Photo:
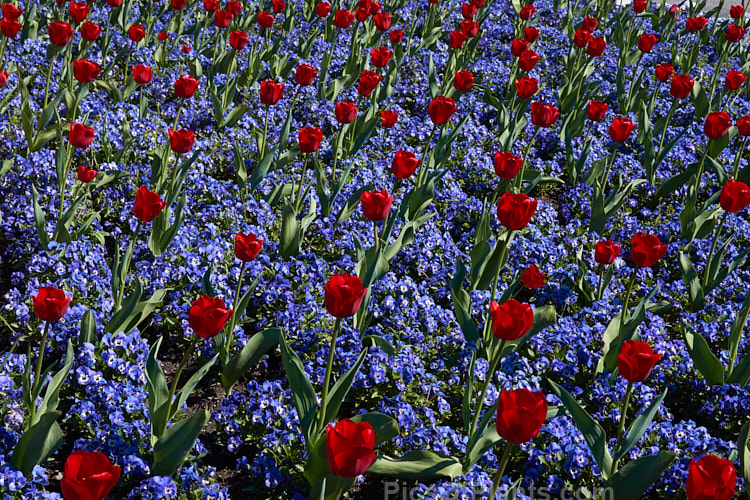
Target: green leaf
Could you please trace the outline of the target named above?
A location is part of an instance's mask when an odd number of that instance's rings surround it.
[[[395,357],[395,352],[394,347],[384,338],[378,335],[367,335],[362,338],[362,345],[368,347],[372,346],[373,347],[377,346],[381,348],[389,357]]]
[[[626,464],[605,484],[614,491],[614,500],[631,500],[639,498],[656,482],[663,473],[671,464],[675,457],[674,453],[662,451],[656,455],[648,456],[644,456]]]
[[[299,248],[301,237],[301,230],[297,218],[297,214],[293,206],[285,199],[282,210],[282,221],[280,238],[279,243],[279,253],[284,258],[289,258],[295,256],[299,253]]]
[[[704,301],[704,293],[700,277],[690,260],[681,250],[678,255],[678,259],[680,266],[682,278],[688,290],[688,295],[691,305],[691,309],[694,311],[698,311],[703,307]]]
[[[204,294],[212,297],[216,296],[215,292],[210,281],[211,270],[209,266],[206,270],[202,278],[202,289]]]
[[[475,323],[471,315],[471,299],[469,294],[462,287],[466,274],[466,269],[462,261],[459,258],[456,265],[457,269],[456,274],[450,282],[451,295],[454,307],[454,311],[457,320],[467,342],[476,342],[479,337],[479,332]]]
[[[50,240],[46,230],[46,220],[44,212],[39,203],[39,196],[35,186],[32,184],[32,196],[34,213],[35,225],[42,247],[46,250],[48,248]]]
[[[553,391],[561,400],[564,405],[573,419],[577,427],[584,437],[601,472],[603,477],[607,479],[612,466],[613,460],[607,446],[607,440],[605,432],[599,423],[593,419],[565,389],[551,380],[549,381]],[[630,498],[639,498],[637,495]]]
[[[744,327],[750,314],[750,294],[747,294],[740,310],[732,323],[728,340],[728,349],[729,353],[736,353],[738,349]]]
[[[330,422],[335,419],[340,407],[351,388],[354,379],[359,371],[367,356],[370,350],[367,347],[363,348],[354,365],[342,376],[338,379],[331,389],[326,403],[324,421],[326,425]]]
[[[180,390],[172,405],[170,412],[170,418],[176,414],[187,400],[195,388],[205,376],[218,359],[219,355],[217,353],[212,359],[207,362],[189,378],[185,385]]]
[[[384,414],[375,412],[368,413],[360,414],[350,418],[354,423],[366,422],[370,423],[375,433],[375,445],[381,444],[397,437],[401,434],[396,419]]]
[[[154,446],[154,462],[151,472],[153,476],[161,476],[170,475],[176,472],[184,462],[189,454],[202,430],[211,418],[208,410],[203,409],[198,411],[190,417],[174,424],[161,435]]]
[[[112,317],[105,327],[105,333],[114,333],[120,331],[122,326],[131,316],[133,314],[142,294],[142,286],[139,279],[135,278],[135,288],[132,294],[127,297],[124,302],[121,309]]]
[[[91,310],[88,310],[83,316],[81,322],[81,327],[78,341],[80,346],[86,343],[95,343],[97,339],[96,322],[95,318]]]
[[[287,344],[283,331],[280,337],[280,349],[285,371],[293,396],[295,404],[299,417],[302,430],[307,442],[310,443],[310,430],[318,407],[317,400],[317,396],[308,378],[305,373],[301,360]]]
[[[241,350],[236,355],[231,358],[222,371],[221,378],[223,387],[227,390],[233,386],[235,382],[256,365],[263,356],[271,349],[278,345],[281,334],[280,329],[272,328],[260,332],[252,336]]]
[[[372,184],[368,184],[363,186],[357,190],[350,196],[342,207],[337,217],[338,222],[343,222],[349,219],[354,212],[360,205],[360,198],[363,193],[372,189],[373,188]]]
[[[37,423],[23,433],[13,450],[10,463],[19,469],[24,475],[29,476],[36,465],[41,465],[63,445],[63,435],[57,420],[61,413],[60,411],[51,411],[41,415]]]
[[[389,263],[384,254],[382,247],[377,249],[372,245],[366,252],[363,259],[360,259],[355,268],[355,274],[361,278],[363,288],[368,288],[384,276],[389,271]]]
[[[398,458],[393,458],[385,456],[379,456],[368,470],[369,473],[383,475],[398,479],[408,480],[423,481],[455,478],[463,472],[461,464],[457,458],[440,454],[429,450],[413,450]]]
[[[280,146],[275,145],[265,154],[258,164],[256,164],[252,170],[250,178],[250,185],[251,189],[255,189],[266,176],[270,168],[272,162]]]
[[[667,392],[666,388],[662,394],[652,401],[648,408],[635,419],[629,427],[627,435],[613,456],[613,460],[617,461],[626,455],[631,448],[636,445],[644,434],[657,412]]]
[[[750,422],[746,422],[742,427],[737,442],[737,447],[740,463],[740,470],[746,484],[750,482],[750,444],[748,440],[750,433]]]
[[[154,344],[150,350],[146,363],[146,369],[145,373],[147,382],[148,402],[152,436],[158,438],[164,431],[164,413],[168,407],[168,402],[169,392],[163,371],[156,358],[158,354],[163,337],[160,337]]]
[[[59,403],[59,391],[66,378],[67,378],[73,363],[73,348],[72,341],[70,338],[68,341],[64,363],[60,370],[54,375],[47,386],[44,398],[32,423],[35,424],[39,422],[39,416],[56,410]]]
[[[684,323],[680,325],[683,332],[690,355],[696,367],[709,385],[724,385],[724,368],[721,362],[711,351],[704,337],[698,333],[693,331],[691,327]]]

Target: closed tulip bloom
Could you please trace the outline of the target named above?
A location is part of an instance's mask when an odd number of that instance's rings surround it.
[[[390,27],[392,22],[390,14],[386,12],[381,12],[373,15],[373,21],[376,27],[379,31],[383,32],[387,31]]]
[[[176,95],[184,99],[192,98],[194,95],[199,85],[199,82],[191,76],[181,76],[174,82],[174,88]]]
[[[520,99],[529,99],[535,95],[538,91],[538,80],[534,78],[525,75],[518,79],[515,80],[516,93]]]
[[[363,23],[370,17],[370,13],[369,8],[364,7],[358,7],[355,11],[355,19],[361,23]]]
[[[248,42],[248,35],[246,32],[239,30],[235,30],[230,33],[229,40],[230,47],[235,50],[241,50],[245,48]]]
[[[367,288],[363,288],[361,280],[356,275],[344,274],[333,275],[325,287],[324,304],[327,311],[333,316],[337,318],[347,318],[353,316],[359,309],[367,291]]]
[[[451,98],[443,96],[438,96],[432,100],[428,108],[428,113],[435,125],[443,125],[448,122],[457,109],[455,102]]]
[[[381,120],[381,127],[387,129],[391,128],[397,124],[398,120],[398,115],[395,111],[389,110],[384,110],[380,112]]]
[[[704,123],[704,134],[709,138],[715,140],[721,139],[725,135],[727,134],[731,125],[730,117],[728,113],[721,111],[715,111],[708,114]]]
[[[176,131],[170,128],[168,131],[170,142],[170,149],[177,154],[184,154],[188,152],[192,149],[194,142],[194,132],[185,129],[181,129]]]
[[[738,121],[737,126],[739,135],[745,137],[750,136],[750,115],[741,117]]]
[[[3,3],[2,6],[2,17],[8,19],[17,19],[23,14],[23,10],[19,7],[16,6],[11,3]]]
[[[529,26],[524,29],[524,40],[529,43],[535,42],[538,38],[540,34],[539,29],[534,26]]]
[[[531,4],[523,6],[520,10],[519,17],[523,20],[529,20],[533,16],[536,11],[536,7],[532,4]]]
[[[327,2],[319,2],[316,6],[315,12],[318,17],[323,18],[327,17],[330,12],[331,8],[331,5]]]
[[[218,9],[214,14],[214,19],[213,23],[217,28],[224,29],[228,27],[232,22],[235,16],[230,12],[223,9]]]
[[[732,43],[736,43],[743,39],[746,33],[746,29],[743,27],[736,24],[730,24],[727,29],[725,36],[726,40]]]
[[[464,70],[461,70],[456,73],[453,83],[455,89],[460,92],[465,92],[471,89],[474,83],[474,78],[472,72]]]
[[[633,11],[636,13],[641,13],[646,9],[647,5],[647,0],[634,0],[633,5]]]
[[[72,146],[79,149],[85,149],[90,146],[95,136],[95,131],[93,127],[88,127],[80,123],[74,123],[70,125],[69,141]]]
[[[219,5],[218,0],[203,0],[203,6],[205,11],[213,13],[217,10]]]
[[[69,14],[72,20],[76,23],[81,23],[87,16],[91,9],[85,2],[78,2],[72,1],[69,7]]]
[[[514,194],[506,191],[501,197],[498,203],[497,216],[501,224],[509,229],[517,231],[523,229],[530,221],[536,211],[538,202],[527,195],[523,193]]]
[[[149,66],[141,65],[136,65],[132,67],[132,73],[134,81],[138,84],[142,85],[150,82],[152,78],[152,71]]]
[[[641,52],[646,53],[650,52],[658,41],[659,37],[653,34],[645,33],[638,39],[638,47]]]
[[[74,32],[70,24],[66,22],[59,21],[55,21],[49,24],[48,31],[50,41],[57,46],[65,46],[70,42],[73,36]]]
[[[388,194],[386,190],[381,191],[363,192],[360,197],[363,213],[366,219],[373,221],[381,221],[387,218],[392,206],[393,200],[393,196]]]
[[[510,299],[500,304],[492,300],[490,307],[490,314],[492,322],[492,327],[494,336],[505,341],[513,341],[525,335],[530,329],[533,322],[533,310],[529,304],[522,303],[514,299]]]
[[[498,400],[497,408],[496,429],[499,435],[508,442],[519,444],[528,442],[538,435],[547,417],[547,402],[543,393],[539,391],[532,391],[522,388],[511,391],[503,389]]]
[[[265,105],[276,105],[283,96],[285,85],[271,80],[267,80],[261,83],[259,93],[261,102]]]
[[[587,46],[592,37],[592,35],[589,31],[582,28],[579,28],[574,34],[574,38],[573,42],[574,46],[579,48],[583,48]]]
[[[421,163],[413,152],[409,152],[399,149],[396,152],[392,161],[391,168],[392,173],[399,179],[405,179],[414,174],[414,173]]]
[[[84,59],[72,60],[74,76],[76,80],[82,83],[90,83],[95,81],[101,70],[100,65],[97,63]]]
[[[462,31],[458,30],[453,30],[449,35],[449,44],[452,49],[456,50],[462,48],[466,41],[467,37]]]
[[[374,451],[375,439],[375,434],[371,424],[367,422],[356,423],[349,419],[342,419],[335,425],[329,424],[326,429],[326,456],[329,468],[333,474],[343,477],[354,478],[364,473],[376,459],[376,455]]]
[[[65,295],[64,291],[58,288],[45,286],[40,288],[37,295],[32,298],[33,307],[35,315],[42,321],[54,322],[60,320],[66,313],[71,302],[72,298]]]
[[[678,99],[683,99],[689,96],[692,92],[694,84],[694,80],[688,75],[675,75],[672,80],[670,88],[670,94],[674,97]]]
[[[736,213],[750,205],[750,189],[746,183],[729,179],[724,185],[720,194],[720,206],[728,212]]]
[[[604,102],[596,100],[592,100],[588,102],[587,113],[587,118],[592,121],[598,122],[602,121],[606,114],[608,110],[608,105]]]
[[[314,83],[318,73],[313,66],[305,64],[301,64],[296,68],[295,75],[295,81],[301,86],[308,86]]]
[[[703,16],[698,16],[687,19],[686,24],[686,30],[689,32],[694,32],[702,30],[707,24],[707,19]]]
[[[593,33],[596,29],[598,25],[598,21],[595,17],[588,16],[583,19],[581,27],[583,29]]]
[[[740,71],[734,70],[730,70],[727,74],[725,78],[725,87],[729,90],[737,90],[741,88],[746,80],[746,76]]]
[[[730,8],[730,17],[737,19],[741,18],[744,14],[744,8],[742,5],[738,4],[739,5],[732,5]]]
[[[123,0],[106,0],[108,6],[115,8],[121,6],[123,2]]]
[[[284,12],[284,9],[285,11],[287,3],[283,0],[272,0],[272,9],[274,13],[278,14]]]
[[[371,50],[371,61],[373,65],[378,68],[382,68],[387,66],[390,60],[394,53],[386,47],[384,46],[379,47],[379,48]]]
[[[80,31],[83,39],[90,42],[95,41],[98,37],[101,31],[100,25],[90,22],[85,22],[81,27]]]
[[[658,81],[662,82],[666,82],[671,80],[674,75],[674,67],[666,63],[662,63],[655,67],[655,77]]]
[[[403,30],[392,30],[389,34],[389,38],[391,43],[394,44],[398,44],[402,42],[404,35],[404,34]]]
[[[188,323],[198,337],[205,338],[212,338],[219,334],[224,327],[226,323],[232,316],[234,311],[226,309],[224,301],[221,298],[204,295],[194,301],[189,311]]]
[[[632,383],[645,381],[648,377],[656,364],[661,359],[661,354],[656,354],[648,343],[637,341],[627,340],[623,342],[621,353],[618,355],[617,362],[618,370],[621,376],[627,381]]]
[[[601,37],[593,37],[589,42],[586,50],[587,54],[591,57],[599,57],[603,53],[606,48],[606,41]]]
[[[2,18],[0,21],[0,32],[4,36],[10,38],[15,38],[23,27],[16,19]],[[72,38],[72,31],[71,36]]]
[[[63,476],[60,485],[63,496],[66,500],[104,500],[119,480],[121,473],[121,468],[112,464],[107,456],[99,452],[91,452],[79,450],[71,454],[65,462]]]
[[[473,19],[475,16],[477,12],[477,8],[471,4],[465,3],[462,6],[461,10],[462,16],[465,19]]]
[[[343,101],[336,104],[335,109],[335,117],[338,122],[344,124],[352,123],[356,118],[358,111],[357,107],[353,102],[349,101]]]
[[[184,9],[188,1],[184,0],[170,0],[170,6],[173,10],[177,10],[178,11]]]
[[[4,87],[6,85],[9,75],[8,73],[4,71],[0,71],[0,88]]]
[[[257,238],[257,236],[253,233],[246,234],[238,233],[235,238],[234,253],[236,258],[244,262],[247,262],[255,260],[261,251],[263,244],[263,240]]]
[[[494,156],[494,169],[497,176],[506,179],[511,179],[516,176],[522,167],[523,163],[523,158],[514,155],[510,152],[496,152]]]
[[[236,0],[228,0],[226,6],[226,10],[230,12],[235,17],[240,15],[242,11],[242,4],[240,1]]]
[[[345,29],[350,26],[354,19],[354,14],[349,11],[345,9],[338,9],[335,13],[333,23],[337,28],[341,29]]]
[[[596,242],[595,249],[595,261],[602,265],[607,265],[612,264],[621,253],[621,246],[610,240]]]
[[[363,97],[369,97],[374,89],[375,89],[380,82],[381,78],[378,74],[370,70],[364,70],[361,75],[359,81],[357,90],[359,95]]]
[[[141,186],[136,193],[135,202],[133,208],[134,215],[142,222],[147,223],[152,221],[162,210],[166,206],[166,202],[162,202],[159,194],[148,190],[145,186]]]
[[[518,60],[518,65],[521,70],[528,72],[532,70],[536,65],[539,60],[538,54],[532,49],[528,49],[521,54]]]
[[[260,12],[258,15],[257,22],[260,27],[266,29],[270,28],[273,24],[275,19],[273,15],[269,13],[265,12]]]
[[[550,105],[544,104],[538,101],[531,104],[531,113],[532,123],[538,127],[549,128],[559,119],[560,115],[558,108]]]
[[[157,34],[157,38],[161,41],[163,42],[167,40],[169,38],[169,34],[166,32],[165,32],[162,31]]]
[[[144,27],[136,24],[131,26],[128,30],[128,38],[132,41],[137,43],[141,41],[145,37],[146,31]]]
[[[526,40],[520,39],[514,39],[511,43],[511,54],[515,57],[520,57],[521,54],[529,49],[529,44]]]
[[[736,491],[737,474],[734,465],[731,461],[710,454],[704,456],[697,461],[691,459],[689,466],[688,476],[685,491],[688,500],[729,500],[735,497]]]
[[[643,267],[650,267],[657,263],[660,259],[664,257],[667,251],[667,245],[663,245],[657,236],[653,235],[647,235],[642,232],[638,232],[633,237],[631,241],[631,246],[630,259],[637,265]]]
[[[83,183],[87,184],[93,181],[97,174],[95,170],[87,168],[85,165],[80,165],[77,171],[76,175],[78,180]]]
[[[475,21],[469,20],[465,20],[461,22],[461,31],[465,34],[467,38],[472,38],[478,34],[479,28],[479,24]]]
[[[298,140],[300,152],[306,154],[313,153],[317,151],[322,141],[322,132],[320,128],[308,126],[300,129],[298,133]]]
[[[635,124],[628,117],[615,117],[608,129],[609,137],[615,142],[621,143],[627,141],[635,128]]]
[[[521,281],[523,285],[530,289],[536,289],[540,288],[546,284],[546,275],[539,270],[535,265],[530,265],[523,271],[521,277]],[[533,320],[533,314],[532,317]]]

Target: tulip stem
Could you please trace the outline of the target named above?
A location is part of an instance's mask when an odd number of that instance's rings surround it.
[[[294,202],[295,213],[298,213],[301,207],[303,198],[303,189],[305,177],[308,165],[308,154],[305,154],[303,163],[303,167],[301,172],[299,188],[297,194],[297,199],[295,203]]]
[[[627,94],[627,99],[624,107],[623,114],[627,114],[630,109],[630,101],[631,101],[634,88],[638,82],[638,72],[643,57],[642,53],[635,66],[633,74],[633,80]]]
[[[373,220],[373,224],[374,244],[376,253],[377,253],[379,249],[380,239],[378,233],[378,229],[377,222]]]
[[[338,154],[338,146],[340,138],[344,133],[344,129],[345,125],[342,125],[341,130],[334,136],[333,151],[333,164],[331,178],[331,184],[335,183],[335,177],[337,168]]]
[[[608,182],[608,178],[618,151],[617,143],[615,143],[607,165],[602,177],[600,180],[601,186],[601,193],[603,197]]]
[[[336,318],[334,327],[330,343],[323,388],[322,391],[320,411],[319,429],[319,433],[322,433],[327,423],[325,420],[326,409],[330,382],[336,343],[337,338],[340,331],[341,318]]]
[[[422,163],[420,164],[416,187],[421,186],[426,176],[426,171],[428,167],[428,156],[429,147],[433,139],[438,126],[437,124],[434,124],[430,134],[427,139],[423,147],[422,156]]]
[[[599,284],[597,290],[596,298],[597,300],[601,300],[603,295],[603,291],[604,277],[605,272],[604,268],[600,263],[599,268]]]
[[[732,174],[732,178],[736,180],[739,169],[740,161],[742,156],[742,152],[745,151],[746,142],[748,137],[743,137],[741,145],[735,157],[735,159]]]
[[[173,398],[176,393],[177,385],[181,376],[182,371],[193,352],[200,337],[199,338],[196,334],[191,341],[190,346],[186,349],[175,373],[170,388],[169,396],[166,401],[170,407],[166,414],[163,429],[166,429],[173,412],[171,406],[173,403]]]
[[[667,115],[664,127],[660,140],[659,147],[656,152],[656,156],[655,160],[658,160],[659,154],[661,153],[666,135],[669,124],[673,115],[675,111],[678,100],[677,98],[673,98],[672,102]],[[652,164],[652,171],[648,173],[650,178],[650,182],[653,184],[655,180],[655,174],[656,164]]]
[[[480,413],[484,405],[484,401],[490,382],[493,380],[497,370],[497,367],[502,357],[502,352],[505,346],[505,340],[501,340],[497,350],[492,360],[481,389],[479,397],[477,401],[477,407],[473,417],[471,425],[469,429],[469,440],[476,431]],[[469,375],[473,378],[473,373]]]
[[[179,103],[175,117],[173,128],[173,130],[177,131],[178,129],[178,123],[179,119],[183,106],[183,102],[185,101],[181,99]]]
[[[47,76],[45,89],[44,106],[45,109],[48,104],[49,92],[49,90],[51,80],[51,76],[54,64],[54,60],[49,63],[49,66]]]
[[[35,369],[33,382],[31,390],[31,398],[30,396],[31,405],[29,409],[30,419],[30,427],[33,423],[36,411],[36,402],[34,395],[41,383],[41,377],[44,355],[49,333],[51,321],[46,321],[42,339],[40,345],[39,352]]]
[[[62,179],[58,180],[61,186],[59,207],[58,214],[58,222],[62,217],[63,213],[65,196],[65,192],[67,185],[67,179],[74,152],[74,149],[71,145],[69,148],[69,153],[66,162]]]
[[[232,310],[234,311],[230,320],[229,328],[226,333],[225,352],[223,361],[225,365],[229,357],[229,352],[232,346],[233,340],[233,334],[237,316],[236,313],[239,301],[244,274],[246,266],[246,263],[243,259],[240,269],[240,273],[237,286]]]
[[[614,450],[615,456],[619,450],[623,436],[626,415],[628,406],[631,398],[633,387],[633,382],[629,381],[623,401],[616,439],[616,444]],[[610,472],[610,477],[614,474],[617,468],[617,464],[619,460],[613,460]]]
[[[498,469],[494,477],[492,486],[490,490],[488,500],[495,500],[497,490],[501,481],[505,470],[512,454],[516,447],[515,443],[508,442],[505,447]]]
[[[120,274],[121,283],[120,281],[120,287],[117,295],[115,298],[115,305],[113,312],[115,313],[119,310],[127,278],[136,239],[141,227],[140,219],[137,224],[131,240],[126,251],[125,260],[123,264],[124,268],[115,270]],[[123,274],[120,269],[125,269]]]
[[[622,331],[625,316],[628,315],[629,317],[629,301],[635,281],[637,275],[638,267],[635,267],[632,272],[625,296],[623,299],[623,309],[620,315],[620,318],[618,332],[618,336]]]
[[[725,49],[716,68],[713,74],[710,85],[710,93],[708,102],[709,106],[709,111],[713,111],[713,99],[716,87],[717,78],[728,56],[728,51]]]
[[[704,270],[703,283],[704,292],[708,285],[709,275],[710,268],[712,267],[712,262],[717,244],[729,212],[725,210],[722,215],[720,222],[716,230],[706,263],[706,266]]]
[[[267,145],[267,140],[268,122],[270,110],[270,106],[267,104],[264,122],[264,132],[263,137],[262,146],[259,151],[259,155],[258,162],[259,162],[263,159]]]
[[[529,158],[531,148],[534,142],[539,130],[536,126],[534,132],[526,148],[522,164],[521,169],[514,184],[517,182],[517,187],[520,193],[523,184],[523,178],[525,170],[526,165]]]

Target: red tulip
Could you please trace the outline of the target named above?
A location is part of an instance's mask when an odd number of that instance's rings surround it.
[[[278,14],[284,12],[286,9],[286,2],[283,0],[272,0],[272,9],[274,13]]]
[[[461,22],[461,31],[465,34],[467,38],[471,38],[477,35],[479,30],[479,25],[477,22],[470,20],[465,20]]]
[[[23,26],[15,19],[4,18],[0,20],[0,32],[6,37],[11,38],[15,38]]]
[[[587,54],[591,57],[599,57],[603,53],[606,48],[606,41],[601,37],[593,37],[589,42],[587,46]]]
[[[273,24],[275,19],[273,15],[269,13],[265,12],[260,12],[258,15],[257,22],[260,27],[266,29],[270,28]]]
[[[170,128],[168,131],[170,142],[170,149],[177,154],[183,154],[188,153],[192,149],[194,142],[194,132],[185,129],[181,129],[176,131]]]
[[[379,31],[386,31],[390,28],[391,24],[391,19],[390,14],[385,12],[381,12],[374,15],[373,17],[373,21],[376,27]]]
[[[404,35],[404,34],[403,30],[392,30],[389,34],[389,38],[392,44],[398,44],[402,42]]]
[[[386,129],[391,128],[397,124],[398,120],[398,115],[395,111],[389,110],[382,110],[381,113],[381,127],[386,128]]]
[[[359,95],[365,97],[369,97],[374,89],[375,89],[380,82],[380,76],[376,73],[372,71],[368,70],[364,70],[361,74],[357,90]]]
[[[217,9],[214,15],[214,19],[213,23],[217,28],[224,29],[228,27],[232,22],[235,16],[230,12],[223,9]]]
[[[737,477],[736,471],[732,462],[710,454],[704,456],[697,461],[691,458],[685,491],[688,500],[729,500],[735,497]]]
[[[734,180],[730,178],[724,185],[721,192],[719,201],[722,208],[728,212],[736,213],[750,205],[750,188],[743,182]]]
[[[256,259],[263,245],[263,240],[258,239],[255,234],[251,233],[247,234],[238,233],[235,238],[234,253],[236,258],[244,262],[248,262]]]
[[[70,125],[69,141],[72,146],[79,149],[85,149],[91,144],[95,136],[95,131],[93,127],[88,127],[80,123],[74,123]]]
[[[661,357],[661,354],[655,354],[649,344],[645,342],[627,340],[623,342],[621,353],[617,357],[617,365],[620,375],[629,382],[642,382],[646,380],[654,367]]]
[[[72,298],[65,295],[64,291],[58,288],[45,286],[40,288],[37,295],[32,297],[32,301],[35,315],[42,321],[54,322],[60,320],[65,314],[71,302]]]
[[[323,138],[321,129],[316,127],[309,127],[309,126],[300,129],[298,133],[298,141],[301,154],[302,153],[308,154],[317,151],[321,143]]]
[[[621,253],[621,246],[610,240],[596,242],[595,249],[595,261],[602,265],[607,265],[612,264]]]
[[[704,133],[709,139],[718,140],[727,134],[731,125],[730,117],[728,113],[721,111],[715,111],[708,114],[704,123]]]
[[[141,41],[145,37],[146,31],[144,27],[136,24],[131,26],[128,30],[128,38],[132,41],[137,43]]]
[[[4,87],[6,85],[9,75],[8,73],[4,71],[0,71],[0,88]]]
[[[230,33],[229,38],[229,43],[231,48],[235,50],[241,50],[245,48],[248,42],[248,35],[246,32],[239,30],[235,30]]]
[[[335,114],[336,120],[340,123],[345,124],[352,123],[355,119],[357,115],[358,111],[357,107],[353,102],[349,101],[343,101],[336,104],[335,109]]]
[[[392,161],[391,170],[396,177],[400,179],[405,179],[409,177],[414,173],[421,163],[421,161],[417,159],[414,153],[405,151],[399,148],[396,152]]]
[[[96,177],[97,173],[95,170],[87,168],[85,165],[80,165],[77,171],[77,179],[81,182],[86,184],[92,182],[95,177]]]
[[[330,4],[326,2],[319,2],[316,6],[316,15],[321,18],[323,18],[327,17],[330,12],[331,8]]]
[[[496,429],[499,435],[508,442],[519,444],[530,441],[538,435],[546,419],[547,413],[547,402],[543,393],[539,391],[533,392],[523,388],[510,391],[503,389],[498,400],[497,408]]]
[[[355,11],[355,17],[360,23],[364,23],[370,16],[370,12],[369,8],[365,7],[358,7]]]
[[[655,77],[658,81],[662,82],[666,82],[672,79],[674,74],[674,67],[666,63],[662,63],[655,67]]]
[[[353,316],[359,309],[367,291],[367,288],[363,288],[361,280],[356,275],[343,274],[333,275],[325,287],[324,303],[327,311],[333,316],[337,318],[345,318]]]
[[[540,34],[539,29],[533,26],[529,26],[524,29],[524,40],[529,43],[532,43],[537,40]]]
[[[199,82],[191,76],[181,76],[175,81],[174,85],[175,93],[180,97],[184,99],[188,99],[193,97],[199,85]]]
[[[74,76],[76,80],[82,83],[90,83],[95,81],[101,70],[100,65],[97,63],[84,59],[72,60]]]
[[[157,34],[157,38],[161,41],[163,42],[165,41],[169,38],[169,34],[166,32],[160,32]]]
[[[516,92],[520,99],[529,99],[535,95],[538,91],[538,80],[534,78],[525,75],[518,79],[515,80]]]
[[[71,454],[65,461],[63,477],[60,484],[63,496],[67,500],[104,500],[119,480],[121,473],[121,468],[112,464],[107,456],[99,452],[90,452],[79,450]]]
[[[204,295],[194,301],[189,311],[188,323],[198,337],[205,338],[212,338],[219,334],[233,314],[234,310],[227,310],[224,301],[217,297],[212,297]]]
[[[515,156],[510,152],[496,152],[494,156],[494,168],[496,175],[504,179],[511,179],[516,176],[521,169],[523,164],[523,158]]]
[[[50,41],[57,46],[64,46],[68,44],[73,37],[74,31],[69,23],[60,21],[55,21],[49,24],[48,31]]]
[[[80,31],[83,39],[90,42],[95,41],[98,37],[101,31],[100,25],[90,22],[86,22],[81,26]]]
[[[599,122],[604,118],[608,110],[608,105],[604,102],[595,100],[591,100],[588,104],[587,113],[587,118],[592,121]]]
[[[346,29],[354,20],[354,15],[349,11],[345,9],[338,9],[335,13],[333,23],[337,28],[342,29]]]
[[[678,99],[683,99],[689,96],[692,92],[694,84],[694,80],[688,75],[675,75],[672,80],[670,88],[670,94],[674,97]]]
[[[108,5],[113,8],[115,8],[121,6],[123,2],[123,0],[106,0]]]
[[[737,123],[738,132],[741,136],[745,137],[750,136],[750,115],[747,115],[740,118]]]
[[[381,191],[363,192],[360,197],[362,208],[365,218],[371,221],[381,221],[387,218],[392,206],[393,200],[393,196],[388,194],[386,190]]]
[[[736,24],[730,24],[727,29],[725,36],[726,40],[732,43],[736,43],[743,39],[746,33],[746,29],[743,27]]]
[[[730,8],[730,16],[735,19],[737,19],[741,18],[744,14],[744,9],[743,5],[737,4],[739,5],[732,5]]]
[[[608,129],[608,133],[611,139],[615,142],[621,143],[626,141],[628,139],[635,128],[635,124],[628,117],[615,117]]]
[[[226,10],[231,13],[235,17],[240,15],[242,11],[242,2],[235,0],[228,0],[226,6]]]
[[[647,5],[647,0],[634,0],[633,5],[633,10],[636,14],[641,13],[646,9]]]
[[[593,33],[596,29],[598,25],[598,21],[597,19],[593,17],[588,16],[583,19],[581,27],[583,29]]]
[[[630,258],[635,264],[641,267],[651,267],[664,257],[668,249],[667,245],[663,245],[657,236],[653,235],[647,235],[642,232],[638,232],[633,237],[631,241],[631,247]]]
[[[284,84],[278,83],[272,80],[267,80],[261,83],[259,94],[261,103],[268,106],[277,104],[282,97],[285,88]]]
[[[650,52],[658,41],[659,37],[653,34],[644,33],[638,40],[638,47],[641,52],[646,53]]]
[[[203,6],[205,11],[208,12],[215,12],[218,8],[219,4],[218,0],[203,0]]]
[[[142,85],[150,82],[152,78],[152,71],[149,66],[141,65],[134,65],[132,69],[133,78],[136,83]]]
[[[686,24],[686,30],[690,32],[694,32],[702,30],[706,26],[707,22],[706,18],[702,16],[698,16],[691,18],[687,19]]]
[[[528,20],[533,16],[536,11],[536,7],[532,4],[531,4],[523,6],[520,10],[519,17],[523,20]]]
[[[20,7],[18,7],[11,3],[3,3],[2,6],[2,17],[6,19],[18,19],[22,15],[23,11]]]
[[[170,3],[170,7],[174,10],[180,11],[181,10],[185,8],[187,1],[185,0],[171,0]]]
[[[78,2],[72,1],[69,7],[69,14],[72,20],[76,23],[81,23],[86,17],[91,10],[91,8],[84,2]]]
[[[443,125],[448,122],[457,109],[457,107],[451,98],[443,96],[438,96],[432,100],[428,108],[428,113],[435,125]]]
[[[574,38],[573,43],[576,47],[583,48],[587,46],[593,35],[587,30],[580,28],[574,34]]]
[[[387,66],[390,60],[394,53],[386,47],[384,46],[379,47],[379,48],[371,50],[371,61],[373,65],[378,68],[382,68]]]
[[[475,16],[477,12],[477,8],[471,4],[464,3],[461,10],[462,12],[462,17],[464,17],[464,19],[473,19]]]
[[[295,77],[295,81],[301,86],[308,86],[312,84],[315,80],[318,74],[314,67],[310,65],[305,64],[301,64],[296,68]]]
[[[531,113],[532,123],[538,127],[547,128],[551,127],[556,122],[560,116],[558,108],[550,105],[544,104],[538,101],[531,104]]]
[[[523,271],[521,277],[521,281],[523,285],[530,289],[538,289],[546,284],[546,275],[539,270],[535,265],[530,265]]]
[[[455,30],[449,34],[449,44],[452,49],[456,50],[461,48],[465,43],[467,37],[461,30]]]
[[[519,56],[518,63],[519,68],[524,71],[527,72],[531,71],[535,66],[539,60],[538,54],[532,49],[528,49]]]
[[[470,71],[462,70],[457,72],[454,78],[453,85],[456,90],[460,92],[465,92],[471,89],[474,83],[474,79],[473,75]]]
[[[492,327],[494,336],[505,341],[513,341],[525,335],[530,329],[533,322],[533,310],[529,304],[524,304],[514,299],[510,299],[500,304],[492,300],[490,307],[490,314],[492,321]]]
[[[507,228],[517,231],[523,229],[529,222],[533,216],[537,208],[538,200],[531,199],[525,193],[514,194],[510,192],[506,192],[501,197],[498,203],[497,216],[501,224]]]
[[[740,89],[746,80],[746,76],[740,71],[732,70],[727,73],[725,80],[725,87],[729,90],[736,90]]]
[[[333,474],[343,477],[354,478],[364,473],[376,459],[376,455],[374,451],[375,435],[373,428],[368,422],[355,423],[349,419],[342,419],[335,426],[330,424],[326,427],[326,455],[329,468]]]
[[[162,202],[159,194],[148,190],[145,186],[141,186],[136,193],[136,196],[133,208],[134,215],[142,222],[147,223],[153,221],[166,205],[166,202]]]

